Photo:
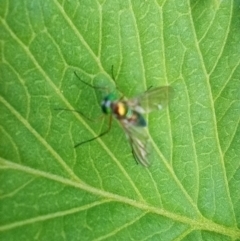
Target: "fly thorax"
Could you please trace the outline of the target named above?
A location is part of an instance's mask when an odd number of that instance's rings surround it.
[[[128,109],[127,105],[123,102],[118,101],[116,102],[112,102],[112,109],[114,114],[117,119],[122,119],[126,118],[126,115],[128,111]]]
[[[135,125],[136,122],[138,122],[138,113],[130,108],[126,107],[125,117],[124,115],[124,117],[126,121],[130,124],[130,123],[134,125]]]

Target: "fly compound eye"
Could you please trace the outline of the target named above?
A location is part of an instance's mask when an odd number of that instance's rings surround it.
[[[104,114],[107,114],[107,107],[106,109],[105,101],[102,101],[101,105],[102,111]]]
[[[111,113],[111,101],[106,97],[105,97],[101,104],[102,111],[104,114],[108,114]]]

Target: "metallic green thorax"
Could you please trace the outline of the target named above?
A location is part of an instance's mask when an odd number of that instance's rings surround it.
[[[112,94],[108,94],[103,100],[101,105],[103,113],[108,114],[112,114],[119,120],[125,121],[132,125],[139,126],[143,127],[146,126],[146,122],[143,116],[139,113],[134,110],[133,110],[128,106],[126,101],[117,100],[117,99],[116,95]]]

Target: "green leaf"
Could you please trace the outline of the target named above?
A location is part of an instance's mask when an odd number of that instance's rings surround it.
[[[0,240],[174,240],[240,240],[240,144],[240,80],[240,13],[240,1],[185,1],[177,0],[161,1],[91,0],[51,1],[47,0],[31,1],[1,0],[0,5],[0,95]],[[175,94],[168,107],[162,111],[149,114],[146,118],[153,149],[150,157],[152,165],[148,168],[137,165],[132,155],[130,146],[120,125],[114,120],[110,133],[74,149],[75,144],[94,137],[108,128],[108,120],[100,117],[102,113],[99,104],[104,93],[103,88],[93,89],[83,83],[74,75],[74,71],[87,83],[105,88],[105,92],[113,89],[112,67],[117,87],[121,94],[128,97],[136,96],[151,87],[169,85],[174,88]],[[81,111],[92,121],[76,112],[58,110],[62,108]]]

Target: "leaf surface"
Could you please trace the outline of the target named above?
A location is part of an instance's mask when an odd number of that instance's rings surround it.
[[[56,1],[25,1],[1,0],[0,5],[0,181],[0,240],[183,240],[240,240],[240,161],[240,116],[240,66],[240,14],[239,1],[125,1],[102,0]],[[153,87],[169,85],[174,89],[174,96],[165,110],[153,112],[147,115],[148,129],[153,148],[150,156],[152,164],[148,169],[136,164],[123,131],[117,121],[113,121],[111,131],[103,137],[74,149],[76,144],[94,137],[108,128],[108,118],[102,118],[100,103],[105,94],[116,89],[120,96],[134,97]],[[99,88],[93,88],[83,83],[74,75],[74,70],[83,81]],[[72,111],[65,111],[60,109],[77,110],[85,115]]]

